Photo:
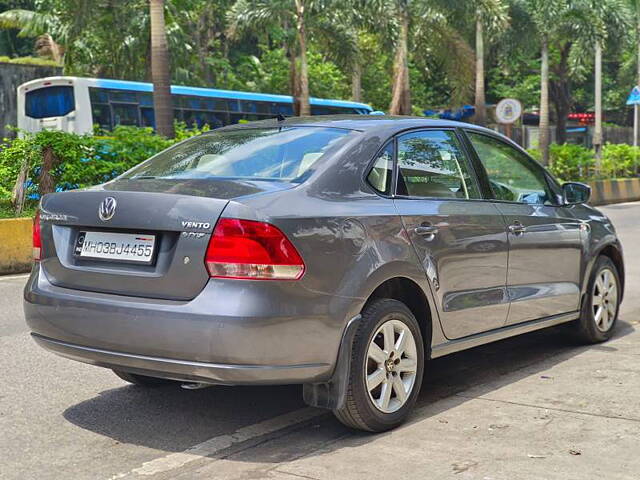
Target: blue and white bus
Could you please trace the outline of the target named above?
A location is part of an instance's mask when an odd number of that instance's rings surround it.
[[[83,134],[93,132],[93,124],[109,131],[118,125],[154,127],[153,84],[127,81],[58,76],[34,80],[18,86],[18,128],[28,132],[36,132],[43,129],[52,129]],[[171,86],[175,119],[188,125],[201,127],[206,124],[213,128],[236,123],[242,120],[250,121],[272,118],[279,115],[293,116],[293,98],[289,96],[181,86]],[[349,101],[321,99],[311,97],[310,102],[312,115],[335,114],[369,114],[373,109],[368,105]]]

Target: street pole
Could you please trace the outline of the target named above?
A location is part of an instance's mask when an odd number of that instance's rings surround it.
[[[639,121],[639,108],[638,103],[634,104],[634,119],[633,142],[633,146],[636,147],[638,146]]]

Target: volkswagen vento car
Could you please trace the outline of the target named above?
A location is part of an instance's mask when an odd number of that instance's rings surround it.
[[[612,335],[623,294],[624,270],[621,246],[609,218],[587,204],[590,191],[585,184],[558,182],[518,146],[492,131],[467,124],[406,117],[338,116],[273,120],[222,128],[178,143],[102,186],[44,196],[34,230],[35,265],[25,291],[25,314],[37,344],[67,358],[111,369],[123,379],[145,387],[175,381],[188,385],[302,384],[305,402],[332,410],[346,426],[380,432],[400,425],[414,405],[428,360],[496,340],[563,323],[586,342],[603,342]]]

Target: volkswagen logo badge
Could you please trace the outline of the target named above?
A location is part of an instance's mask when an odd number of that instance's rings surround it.
[[[108,221],[114,216],[117,204],[115,198],[111,197],[106,197],[101,203],[98,210],[98,214],[99,218],[103,221]]]

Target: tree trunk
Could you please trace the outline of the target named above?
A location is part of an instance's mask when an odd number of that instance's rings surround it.
[[[571,42],[566,42],[560,50],[560,61],[556,63],[553,69],[553,78],[549,78],[549,90],[550,102],[553,104],[556,116],[556,143],[561,144],[566,143],[566,138],[567,118],[573,106],[573,100],[571,92],[569,74],[569,56],[572,46]]]
[[[389,110],[391,115],[407,115],[411,114],[410,82],[409,78],[408,57],[408,42],[409,20],[408,7],[406,1],[400,1],[398,16],[399,14],[400,31],[396,46],[394,58],[392,93],[392,98]]]
[[[309,94],[308,68],[306,46],[305,11],[304,0],[295,0],[297,26],[296,30],[298,45],[298,51],[297,94],[298,101],[297,102],[298,109],[295,113],[300,116],[307,116],[311,114]]]
[[[298,81],[297,57],[296,50],[295,51],[296,45],[283,40],[282,47],[285,51],[285,55],[289,63],[289,74],[288,83],[289,91],[293,99],[293,112],[299,112],[299,104]],[[289,25],[286,19],[284,21],[283,28],[286,32],[289,28]]]
[[[595,123],[593,140],[593,144],[595,152],[596,162],[596,171],[599,173],[601,169],[601,158],[603,138],[602,123],[602,69],[602,45],[600,40],[596,40],[595,49]]]
[[[549,166],[549,68],[548,45],[548,40],[546,36],[542,39],[541,56],[541,83],[540,106],[539,141],[539,145],[542,155],[542,163]]]
[[[351,84],[352,90],[352,100],[355,102],[362,102],[362,82],[361,84],[362,77],[362,67],[359,59],[355,59],[352,66]]]
[[[24,159],[23,161],[17,178],[12,192],[12,202],[15,212],[17,217],[22,211],[25,203],[26,191],[24,185],[26,181],[29,168],[28,160]]]
[[[38,190],[41,197],[47,194],[55,191],[56,183],[51,173],[59,163],[59,159],[55,154],[51,146],[45,146],[42,152],[43,160],[39,180]]]
[[[300,112],[300,100],[298,88],[299,88],[298,76],[297,61],[297,56],[291,49],[287,49],[287,53],[286,54],[289,60],[289,64],[290,68],[289,73],[289,85],[291,94],[293,98],[293,112]]]
[[[175,135],[173,121],[173,108],[170,87],[170,71],[168,47],[166,37],[166,32],[164,14],[164,0],[150,0],[151,40],[151,66],[153,85],[154,89],[153,94],[155,119],[156,129],[157,133],[172,139]]]
[[[484,57],[484,50],[483,27],[482,20],[479,12],[478,11],[476,22],[476,72],[475,95],[475,123],[482,126],[486,126],[486,109],[485,86]]]
[[[560,93],[557,97],[553,93],[552,96],[555,97],[553,101],[556,119],[556,137],[555,142],[558,144],[565,144],[567,139],[567,118],[571,110],[570,104],[567,100],[567,97]],[[556,90],[551,82],[550,86],[552,91]],[[562,88],[561,84],[556,88]]]

